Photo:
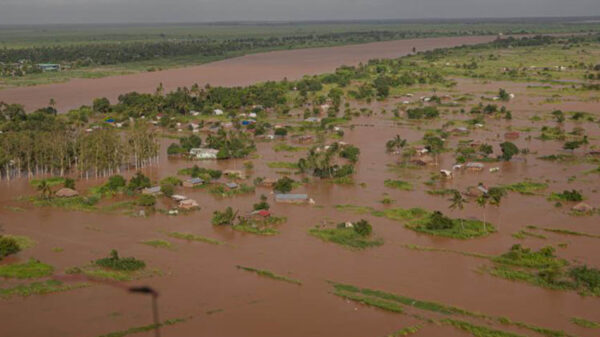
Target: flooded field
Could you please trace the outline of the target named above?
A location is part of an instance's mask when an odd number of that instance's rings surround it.
[[[36,109],[47,105],[52,97],[56,102],[56,108],[63,112],[84,105],[89,105],[94,98],[106,97],[113,103],[120,94],[134,91],[152,94],[161,83],[165,90],[172,90],[178,87],[189,86],[196,83],[202,86],[209,84],[215,86],[243,86],[258,82],[280,80],[284,78],[295,79],[308,75],[329,72],[341,65],[353,65],[376,58],[395,58],[411,53],[414,47],[417,51],[429,50],[438,48],[480,43],[493,40],[496,36],[483,36],[479,37],[456,37],[390,41],[346,46],[270,52],[245,56],[211,63],[199,66],[138,74],[97,79],[75,79],[66,83],[0,90],[0,101],[23,104],[28,109]]]
[[[499,256],[518,243],[536,250],[546,246],[556,247],[556,255],[576,265],[600,266],[600,215],[574,215],[569,211],[575,203],[565,201],[561,208],[547,198],[552,191],[579,190],[588,205],[600,207],[597,161],[582,159],[565,163],[543,160],[539,157],[560,153],[580,156],[597,148],[600,132],[597,121],[565,120],[562,129],[583,128],[590,142],[575,151],[562,150],[562,143],[538,139],[541,125],[552,125],[551,110],[586,112],[598,120],[598,103],[595,92],[562,95],[560,101],[549,101],[553,92],[535,89],[542,84],[557,89],[561,85],[455,78],[456,85],[449,88],[413,88],[410,93],[368,103],[348,100],[349,109],[367,109],[339,127],[344,131],[342,141],[361,149],[352,184],[337,184],[315,178],[294,188],[293,193],[306,193],[315,203],[298,205],[275,203],[273,189],[259,186],[251,193],[223,198],[201,189],[178,187],[177,192],[197,201],[201,209],[190,214],[137,216],[36,207],[22,198],[39,194],[24,177],[0,181],[0,229],[2,233],[27,236],[37,244],[0,263],[26,262],[31,256],[53,266],[58,276],[73,266],[83,266],[115,249],[123,256],[136,256],[161,274],[125,283],[129,285],[147,285],[159,291],[160,320],[186,319],[180,323],[162,327],[162,336],[346,336],[350,337],[387,336],[404,328],[418,326],[415,336],[472,336],[447,324],[429,324],[420,311],[409,306],[402,315],[334,295],[333,281],[455,307],[487,317],[451,314],[450,318],[488,325],[514,334],[497,336],[597,336],[599,331],[571,323],[574,316],[597,322],[600,318],[599,297],[542,287],[490,275],[491,260],[468,254]],[[161,81],[167,90],[194,82],[229,86],[330,71],[341,64],[355,64],[375,57],[388,58],[430,48],[489,41],[490,36],[376,43],[370,45],[292,51],[252,55],[197,67],[122,77],[76,81],[63,84],[0,91],[0,98],[36,107],[54,98],[60,111],[90,102],[93,97],[106,96],[112,100],[125,91],[152,92]],[[153,323],[150,298],[128,292],[109,281],[63,292],[1,299],[2,336],[100,336]],[[498,144],[509,138],[522,151],[509,161],[484,162],[482,171],[455,169],[455,151],[442,151],[431,166],[404,165],[402,155],[386,151],[385,143],[397,135],[418,147],[426,130],[446,128],[449,121],[466,122],[468,114],[449,111],[431,121],[413,121],[394,117],[392,111],[401,105],[420,104],[420,97],[447,96],[455,100],[467,94],[469,105],[496,94],[501,87],[514,96],[508,101],[499,103],[512,112],[512,120],[490,117],[484,125],[469,127],[468,135],[450,134],[445,141],[447,148],[456,148],[463,139],[494,145],[494,156],[499,153]],[[161,137],[159,161],[142,171],[154,181],[177,175],[179,170],[196,164],[209,169],[244,171],[248,185],[257,177],[302,179],[294,169],[274,168],[273,162],[297,162],[307,151],[274,151],[278,143],[309,148],[288,138],[256,141],[257,154],[249,158],[212,161],[193,161],[167,155],[167,149],[176,139]],[[338,205],[366,206],[378,211],[417,207],[466,219],[486,219],[498,232],[465,240],[425,234],[407,229],[402,222],[367,211],[359,214],[345,210]],[[262,236],[210,224],[213,213],[229,206],[243,214],[249,214],[262,193],[267,196],[271,214],[287,216],[287,222],[277,226],[278,235]],[[354,250],[309,235],[309,230],[327,220],[337,223],[367,219],[373,226],[373,236],[383,240],[383,246]],[[484,186],[503,186],[527,181],[544,183],[548,186],[527,196],[510,190],[499,205],[480,207],[473,198],[461,209],[449,209],[448,195],[436,195],[430,192],[445,189],[464,191],[483,182]],[[282,282],[239,269],[236,265],[266,270],[302,283]],[[169,237],[168,232],[191,233],[220,241],[221,245]],[[76,180],[79,191],[107,182],[105,178]],[[290,117],[271,120],[272,124],[297,122],[302,109],[295,109]],[[406,190],[390,188],[383,181],[399,179],[412,185]],[[141,242],[160,239],[172,243],[171,249],[155,248]],[[498,317],[546,329],[541,331],[505,322]],[[589,235],[568,235],[543,229],[564,229]],[[453,178],[439,179],[441,169],[453,171]],[[430,318],[445,318],[444,313],[434,312]],[[123,175],[128,179],[136,172],[132,170]],[[138,334],[151,337],[152,330]],[[521,230],[535,235],[517,235]]]

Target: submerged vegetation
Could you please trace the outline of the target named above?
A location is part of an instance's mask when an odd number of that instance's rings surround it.
[[[409,310],[416,309],[430,313],[436,314],[446,318],[437,319],[435,315],[430,318],[419,315],[412,315],[429,324],[435,323],[449,324],[462,330],[467,331],[478,337],[521,337],[523,335],[493,328],[487,325],[493,322],[525,329],[536,332],[548,337],[571,337],[573,336],[563,331],[554,330],[522,322],[512,320],[506,317],[497,317],[452,306],[430,301],[425,301],[382,291],[365,288],[360,288],[352,285],[330,282],[334,289],[334,295],[356,302],[388,311],[398,313],[408,313]],[[474,320],[482,321],[480,325],[447,317],[461,316]]]
[[[492,275],[511,280],[522,281],[538,286],[560,290],[573,290],[578,292],[583,295],[600,296],[600,270],[583,265],[575,266],[571,267],[569,262],[554,255],[555,251],[553,247],[545,247],[537,251],[522,247],[519,243],[511,247],[510,251],[492,259],[495,264],[489,271]]]
[[[309,234],[325,241],[332,242],[353,249],[363,249],[383,245],[383,240],[379,238],[375,238],[371,237],[372,233],[372,226],[365,220],[363,219],[354,223],[338,223],[335,228],[324,228],[324,226],[316,226],[313,228],[309,229]]]
[[[262,276],[276,280],[282,281],[299,285],[303,284],[302,283],[302,282],[296,279],[290,278],[285,276],[279,275],[267,270],[263,270],[249,267],[239,266],[238,264],[237,268],[243,270],[255,273],[258,275]]]

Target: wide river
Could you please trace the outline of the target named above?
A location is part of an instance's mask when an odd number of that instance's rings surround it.
[[[0,90],[0,101],[23,104],[27,109],[31,110],[46,106],[52,97],[56,102],[56,108],[62,112],[90,103],[94,98],[107,97],[113,102],[120,94],[133,91],[149,93],[154,91],[161,82],[166,90],[197,84],[203,86],[208,83],[214,86],[241,86],[269,80],[296,79],[306,75],[330,72],[342,65],[353,65],[377,58],[393,58],[410,54],[414,48],[419,51],[470,44],[484,43],[493,40],[496,36],[475,36],[471,37],[455,37],[399,40],[346,46],[290,50],[253,54],[197,66],[94,79],[76,79],[63,83]]]

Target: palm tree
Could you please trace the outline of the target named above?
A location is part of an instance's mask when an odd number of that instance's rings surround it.
[[[394,138],[386,143],[386,149],[388,152],[392,152],[395,148],[395,150],[399,150],[404,147],[405,147],[407,143],[407,139],[403,139],[398,135],[397,134]]]
[[[464,204],[468,202],[462,195],[458,190],[451,190],[452,196],[448,201],[452,202],[451,203],[449,207],[451,209],[456,209],[463,210],[464,208]],[[464,225],[463,220],[464,219],[460,218],[461,225],[461,229],[464,230]]]
[[[484,231],[488,232],[487,231],[486,225],[485,208],[486,206],[489,202],[489,197],[487,194],[483,194],[476,199],[477,205],[483,208],[483,219]]]

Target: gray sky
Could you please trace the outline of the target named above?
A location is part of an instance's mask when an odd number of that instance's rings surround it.
[[[437,18],[499,17],[580,16],[600,16],[600,0],[0,0],[0,24],[87,23],[142,22],[152,23],[163,22],[209,22],[213,21],[316,20],[378,19]]]

